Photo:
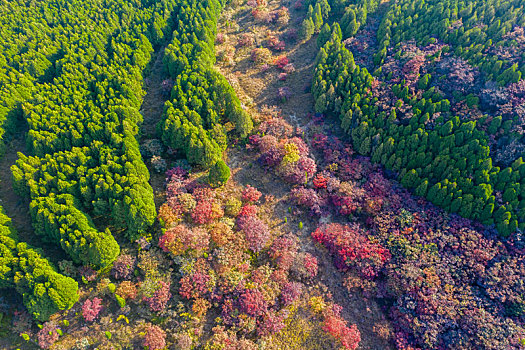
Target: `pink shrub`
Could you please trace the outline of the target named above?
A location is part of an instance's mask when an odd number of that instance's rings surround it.
[[[270,257],[275,260],[278,269],[286,271],[290,269],[294,261],[298,249],[297,244],[297,240],[292,236],[281,236],[274,241],[270,247],[269,252]]]
[[[291,192],[293,198],[296,200],[298,204],[307,208],[310,209],[311,213],[316,214],[321,214],[321,207],[322,201],[319,197],[316,191],[312,189],[308,189],[304,187],[293,188]]]
[[[250,46],[254,44],[255,40],[253,36],[253,34],[245,33],[241,35],[238,40],[238,45],[243,47],[246,46]]]
[[[82,306],[82,314],[84,319],[89,322],[93,322],[96,318],[102,309],[102,304],[101,306],[102,299],[96,297],[91,300],[87,299]]]
[[[226,36],[222,33],[218,33],[216,37],[215,43],[216,42],[218,44],[223,44],[225,42],[226,38]]]
[[[43,327],[37,334],[38,345],[43,349],[48,349],[59,339],[59,335],[57,331],[58,328],[55,323],[51,322],[46,322]]]
[[[148,350],[158,350],[163,349],[166,345],[166,335],[165,331],[158,326],[154,325],[149,325],[146,330],[146,333],[143,342],[143,346],[148,348]]]
[[[267,225],[263,221],[256,217],[252,216],[248,216],[242,217],[238,220],[238,225],[245,235],[245,238],[248,243],[249,247],[252,251],[257,252],[261,251],[266,245],[271,237],[271,233]]]
[[[255,188],[249,185],[248,184],[244,190],[243,189],[242,196],[242,200],[245,202],[253,202],[253,203],[257,202],[260,198],[262,194],[262,193]]]
[[[208,285],[210,281],[210,276],[205,273],[197,271],[190,275],[183,276],[180,282],[179,294],[183,297],[187,299],[195,299],[203,297],[208,291]]]
[[[297,282],[287,282],[283,287],[281,291],[281,301],[284,306],[288,306],[292,304],[297,298],[299,298],[302,292],[303,285],[301,283]]]
[[[318,272],[318,265],[317,258],[309,253],[305,253],[303,252],[298,254],[293,265],[293,271],[301,278],[311,278],[316,276]]]

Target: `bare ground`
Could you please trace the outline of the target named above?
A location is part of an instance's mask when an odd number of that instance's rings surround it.
[[[157,135],[156,128],[157,123],[161,120],[165,102],[170,96],[162,88],[162,82],[169,77],[164,68],[163,62],[164,52],[164,47],[156,52],[156,56],[152,57],[152,63],[150,67],[150,72],[144,80],[144,86],[146,93],[140,111],[144,119],[141,128],[141,142],[150,139],[161,138]],[[154,192],[154,198],[157,209],[165,201],[164,190],[164,185],[165,177],[163,173],[158,173],[150,166],[149,162],[146,162],[150,171],[150,183]]]

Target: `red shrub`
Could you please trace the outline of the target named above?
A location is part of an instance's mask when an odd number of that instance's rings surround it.
[[[215,201],[211,200],[199,200],[191,215],[195,223],[200,224],[209,224],[215,220],[221,218],[224,214],[222,209]]]
[[[276,59],[274,62],[274,66],[275,64],[278,68],[283,69],[289,62],[288,58],[285,56],[281,56],[277,58]]]
[[[372,278],[378,275],[379,271],[390,258],[390,252],[378,243],[371,242],[359,226],[343,226],[339,224],[330,224],[319,228],[311,234],[314,240],[326,246],[332,254],[335,254],[337,267],[342,269],[346,269],[350,267],[355,268],[363,277]]]
[[[344,348],[348,350],[355,350],[358,346],[361,339],[359,330],[358,330],[356,325],[352,325],[349,327],[346,326],[346,321],[339,316],[335,315],[329,315],[324,321],[323,330],[331,335],[341,342]]]
[[[328,179],[321,174],[317,174],[313,181],[313,185],[318,189],[326,189],[327,187],[327,185]]]
[[[260,198],[262,194],[262,193],[255,188],[249,185],[248,184],[244,190],[243,189],[242,196],[242,200],[245,202],[257,202]]]
[[[248,204],[246,205],[244,205],[240,210],[238,216],[240,218],[250,216],[256,216],[258,211],[258,207],[254,205]]]
[[[285,42],[280,40],[279,39],[278,37],[271,35],[268,39],[268,46],[272,49],[277,51],[281,51],[285,49]]]
[[[267,304],[262,293],[256,289],[248,289],[243,292],[239,298],[240,306],[241,311],[245,313],[250,316],[256,317],[262,315],[266,312],[267,308]]]

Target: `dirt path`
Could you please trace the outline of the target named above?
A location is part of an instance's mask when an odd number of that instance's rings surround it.
[[[141,128],[141,143],[147,140],[159,138],[156,131],[156,125],[161,119],[165,102],[169,99],[169,90],[163,88],[163,81],[169,78],[165,70],[163,62],[164,52],[164,48],[161,48],[155,53],[149,73],[144,80],[144,88],[146,92],[140,111],[144,119]],[[165,201],[164,188],[165,177],[163,173],[157,173],[146,159],[144,160],[149,169],[150,175],[150,183],[153,189],[155,202],[157,209]]]
[[[228,153],[229,164],[232,169],[234,180],[244,185],[249,184],[255,186],[265,194],[273,195],[276,200],[272,221],[280,223],[278,228],[284,232],[294,232],[300,239],[301,250],[309,252],[318,258],[319,272],[317,283],[322,289],[332,294],[333,300],[344,308],[342,314],[350,324],[357,323],[362,339],[359,349],[394,349],[391,345],[377,336],[373,329],[374,325],[383,321],[385,316],[377,303],[357,295],[351,295],[343,285],[344,275],[335,268],[331,256],[322,248],[315,245],[310,235],[319,224],[319,220],[305,213],[288,214],[288,207],[292,205],[288,199],[291,187],[271,172],[266,171],[256,163],[255,159],[244,151],[233,148]],[[287,43],[286,49],[282,54],[287,56],[290,62],[294,64],[296,71],[283,82],[278,79],[279,71],[273,68],[263,73],[247,56],[246,50],[238,49],[236,53],[236,64],[232,66],[218,64],[217,68],[230,82],[250,112],[255,113],[264,105],[277,105],[282,111],[282,116],[295,126],[305,126],[310,122],[309,113],[313,112],[313,98],[308,88],[312,80],[315,60],[318,50],[315,38],[305,43]],[[229,27],[221,28],[220,32],[226,33],[231,43],[235,43],[242,32],[255,32],[256,42],[263,42],[267,28],[262,24],[254,23],[250,12],[240,13],[233,9],[227,9],[226,16],[235,18],[240,28],[248,28],[239,32]],[[292,97],[284,103],[278,103],[276,96],[278,87],[288,86],[292,92]],[[305,13],[290,10],[291,17],[288,28],[299,28]],[[268,4],[268,9],[273,10],[282,5],[280,1],[273,1]],[[287,28],[276,30],[272,27],[273,32],[281,36]],[[303,230],[298,229],[299,222],[303,222]],[[288,217],[287,224],[284,223],[284,216]]]
[[[164,47],[156,52],[148,75],[144,80],[144,86],[146,93],[140,111],[144,118],[144,119],[141,129],[142,135],[142,139],[150,139],[156,137],[156,125],[161,119],[165,101],[169,98],[169,94],[162,88],[162,82],[168,77],[164,70],[163,60],[164,54]]]

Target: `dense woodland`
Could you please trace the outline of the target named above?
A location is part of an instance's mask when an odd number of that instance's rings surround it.
[[[382,0],[95,0],[17,0],[0,2],[0,171],[11,171],[12,183],[0,182],[0,187],[13,187],[19,203],[6,202],[0,190],[0,347],[10,349],[209,349],[522,349],[525,345],[525,242],[522,237],[525,224],[525,1]],[[33,230],[17,231],[15,219],[7,214],[22,205]],[[155,128],[143,124],[151,103],[164,107],[154,116]],[[7,165],[4,155],[17,153],[17,161]],[[26,147],[12,148],[21,137]],[[156,134],[145,136],[146,126]]]

